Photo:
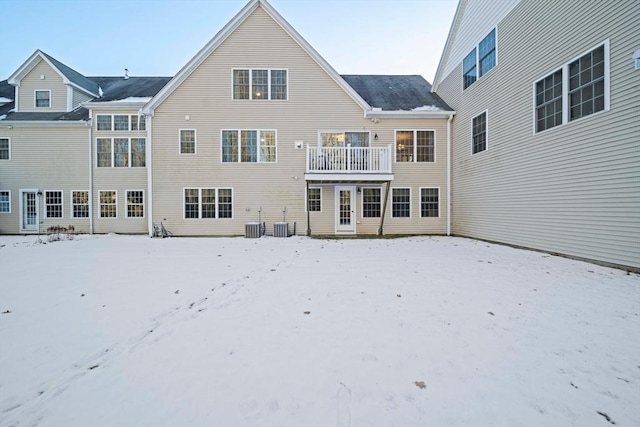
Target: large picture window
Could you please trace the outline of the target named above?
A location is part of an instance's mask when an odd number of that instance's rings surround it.
[[[214,219],[233,218],[233,190],[229,188],[184,188],[184,215],[185,219]]]
[[[535,131],[540,132],[601,111],[609,110],[609,60],[608,41],[597,47],[534,83],[535,113]]]
[[[96,155],[97,167],[145,167],[146,163],[146,142],[145,138],[97,138],[96,143]]]
[[[269,163],[276,162],[276,131],[272,130],[223,130],[221,140],[222,162],[261,163]]]
[[[240,100],[286,100],[288,97],[288,85],[287,70],[273,69],[235,69],[231,72],[233,81],[232,86],[233,99]]]

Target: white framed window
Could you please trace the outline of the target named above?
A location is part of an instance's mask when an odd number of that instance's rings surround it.
[[[180,154],[196,154],[196,129],[179,129],[179,136],[180,140],[179,145]]]
[[[487,150],[487,113],[486,111],[472,118],[472,155]]]
[[[236,162],[245,163],[274,163],[277,159],[277,151],[276,130],[221,130],[221,147],[222,163],[229,163]]]
[[[71,206],[72,218],[89,218],[89,191],[72,191]]]
[[[132,115],[130,116],[131,130],[134,131],[145,131],[146,129],[146,121],[144,116]]]
[[[11,139],[9,138],[0,138],[0,160],[11,160]]]
[[[221,219],[233,218],[233,190],[230,188],[185,188],[183,192],[184,198],[184,219],[214,219],[216,218]]]
[[[99,131],[110,131],[113,129],[112,124],[112,116],[110,115],[97,115],[96,118],[96,129]]]
[[[63,218],[63,191],[45,191],[45,218]]]
[[[96,163],[97,167],[146,167],[146,138],[96,138]]]
[[[420,188],[420,215],[422,218],[429,217],[439,217],[439,188]]]
[[[110,115],[98,114],[96,117],[96,131],[142,131],[146,130],[146,125],[144,116],[132,115]]]
[[[34,101],[35,99],[35,107],[40,108],[51,108],[51,90],[35,90]]]
[[[0,193],[0,213],[11,213],[11,191],[7,190],[1,190]]]
[[[99,191],[100,213],[100,218],[117,218],[117,191],[110,190],[112,191]]]
[[[381,215],[381,207],[382,203],[381,194],[381,188],[377,187],[361,187],[362,203],[362,216],[365,218],[379,218]]]
[[[232,69],[232,99],[237,100],[288,100],[288,70],[282,69]]]
[[[496,34],[496,29],[494,28],[472,50],[463,60],[462,64],[463,86],[463,90],[470,86],[487,73],[496,65],[497,61]]]
[[[435,130],[396,130],[396,162],[435,162]]]
[[[411,218],[411,188],[392,188],[392,218]]]
[[[321,212],[322,204],[322,187],[308,187],[307,198],[306,210],[309,212]]]
[[[328,131],[319,131],[319,145],[322,147],[369,147],[370,143],[370,132],[354,131],[338,131],[334,132]]]
[[[127,218],[144,218],[144,190],[129,190],[125,193],[127,194],[126,199],[127,215],[126,213]]]
[[[610,107],[609,92],[609,41],[607,39],[594,48],[586,52],[540,79],[533,83],[534,117],[534,133],[541,132],[602,111],[608,111]]]
[[[113,118],[114,131],[130,131],[129,115],[114,115]]]

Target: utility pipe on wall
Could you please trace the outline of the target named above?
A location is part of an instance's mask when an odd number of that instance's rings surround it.
[[[451,236],[451,216],[450,212],[452,203],[451,202],[451,124],[454,116],[455,115],[451,114],[448,119],[447,124],[447,236]]]

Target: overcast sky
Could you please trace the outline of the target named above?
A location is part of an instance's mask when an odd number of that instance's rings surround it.
[[[174,76],[249,0],[3,0],[1,5],[0,36],[0,80],[6,79],[38,48],[86,76],[107,76],[122,75],[126,67],[132,76]],[[458,0],[269,0],[272,6],[341,74],[420,74],[432,83]]]

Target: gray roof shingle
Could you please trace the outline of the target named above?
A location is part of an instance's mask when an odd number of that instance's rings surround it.
[[[91,100],[94,102],[103,102],[126,99],[132,97],[154,97],[171,79],[171,77],[130,77],[126,79],[121,76],[119,77],[88,77],[93,81],[102,89],[102,97]]]
[[[93,94],[98,94],[98,86],[97,84],[81,74],[62,63],[44,52],[40,51],[69,81]]]
[[[424,107],[447,111],[454,111],[436,94],[431,92],[431,85],[421,75],[342,75],[341,77],[373,108],[380,108],[384,111],[410,111]]]

